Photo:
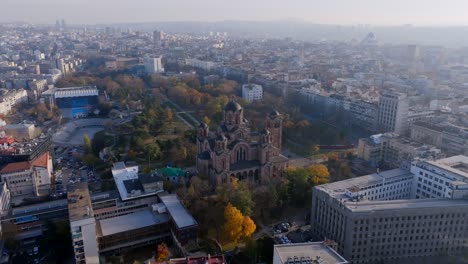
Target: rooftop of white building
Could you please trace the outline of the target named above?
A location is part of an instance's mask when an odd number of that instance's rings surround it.
[[[125,162],[118,162],[114,164],[112,170],[112,174],[119,193],[122,200],[126,200],[134,198],[154,195],[158,192],[145,193],[141,182],[139,176],[139,170],[138,166],[126,167]],[[155,180],[160,178],[155,177]]]
[[[379,184],[392,182],[407,178],[412,176],[411,172],[403,169],[394,169],[381,172],[358,177],[336,182],[320,185],[315,188],[317,188],[328,193],[332,197],[338,199],[348,199],[347,192],[355,192],[367,189],[369,187]]]
[[[82,87],[75,87],[57,88],[53,88],[48,90],[43,93],[44,96],[52,96],[52,95],[56,98],[66,98],[75,97],[94,96],[98,96],[99,94],[98,89],[94,86],[84,86]]]
[[[162,202],[173,219],[178,228],[184,228],[193,226],[198,224],[197,223],[196,221],[193,217],[184,207],[181,203],[180,201],[175,194],[170,195],[160,196],[160,198]]]
[[[169,216],[166,214],[158,214],[154,213],[149,209],[133,213],[101,220],[99,221],[100,231],[100,236],[107,236],[129,231],[133,230],[147,227],[170,221],[169,220]]]
[[[468,157],[463,155],[457,155],[459,156],[454,156],[434,161],[423,161],[423,162],[431,165],[445,170],[455,174],[459,175],[468,179]]]
[[[327,246],[324,242],[312,242],[310,243],[284,244],[280,244],[274,245],[274,255],[277,255],[279,258],[279,262],[275,258],[274,263],[305,263],[300,260],[311,260],[315,261],[318,258],[322,261],[317,263],[338,264],[345,264],[349,262],[331,248]],[[295,262],[296,259],[300,262]]]
[[[392,200],[371,201],[367,200],[362,200],[358,202],[347,201],[343,201],[343,203],[347,208],[353,212],[373,212],[393,210],[399,210],[397,211],[419,209],[427,208],[429,211],[434,208],[465,207],[468,206],[468,200],[464,199],[435,199],[414,199]]]

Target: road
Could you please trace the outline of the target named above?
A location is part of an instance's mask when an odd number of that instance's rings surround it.
[[[177,109],[178,112],[184,112],[184,113],[192,122],[192,124],[198,124],[201,122],[198,120],[189,113],[187,112],[181,107],[166,96],[162,99],[168,102]],[[185,124],[190,123],[181,116],[179,115],[181,114],[177,113],[176,114]],[[193,125],[189,124],[191,125],[189,126],[193,128]]]

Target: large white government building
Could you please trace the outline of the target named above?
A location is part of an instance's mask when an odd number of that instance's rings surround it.
[[[421,160],[412,162],[410,170],[396,169],[314,187],[312,198],[311,227],[314,235],[322,239],[329,239],[337,242],[337,251],[351,263],[403,263],[402,261],[424,259],[422,263],[429,258],[436,258],[443,262],[445,257],[462,255],[468,251],[468,157],[460,155],[434,161]]]

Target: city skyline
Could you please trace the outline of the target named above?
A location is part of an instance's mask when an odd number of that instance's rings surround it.
[[[53,24],[56,19],[64,19],[70,24],[96,24],[183,21],[205,21],[209,22],[229,20],[254,21],[293,20],[322,24],[354,25],[359,24],[382,25],[394,25],[411,24],[417,26],[468,26],[468,17],[463,13],[468,7],[468,2],[461,0],[449,0],[442,7],[437,0],[424,1],[420,0],[409,1],[397,0],[389,2],[365,0],[347,1],[340,0],[318,1],[295,0],[286,2],[277,0],[269,1],[264,0],[250,1],[242,0],[234,2],[223,1],[222,6],[219,1],[209,0],[196,1],[178,0],[167,2],[144,0],[130,1],[118,0],[114,1],[106,0],[97,1],[85,0],[64,1],[52,0],[37,1],[27,0],[19,0],[0,4],[0,8],[4,11],[0,22],[12,22],[17,21],[37,23]]]

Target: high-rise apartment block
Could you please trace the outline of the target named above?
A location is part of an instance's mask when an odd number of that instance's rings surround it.
[[[244,84],[242,87],[242,97],[246,100],[250,102],[257,101],[261,100],[263,97],[263,89],[261,85],[255,84]]]
[[[378,130],[381,132],[394,132],[398,134],[404,134],[407,128],[408,118],[409,104],[407,96],[404,94],[390,91],[386,91],[381,94],[379,100],[378,123]]]
[[[318,237],[332,240],[337,243],[337,252],[352,263],[380,263],[384,261],[394,261],[406,260],[410,258],[421,259],[426,257],[437,258],[460,255],[468,250],[468,156],[454,156],[449,158],[433,161],[414,161],[410,170],[396,169],[337,182],[321,185],[314,188],[312,199],[311,226],[313,233]]]
[[[164,72],[164,67],[163,69],[161,57],[146,57],[144,61],[145,70],[148,74],[159,73]]]

